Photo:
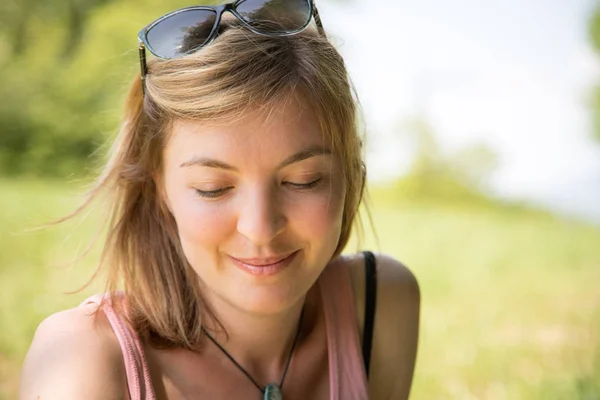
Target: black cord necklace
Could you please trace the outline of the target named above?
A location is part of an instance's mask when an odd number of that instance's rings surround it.
[[[289,368],[294,350],[299,336],[303,318],[304,308],[303,308],[301,313],[295,337],[289,354],[287,360],[285,368],[279,385],[272,383],[267,384],[263,389],[242,366],[209,334],[202,325],[202,331],[232,362],[258,389],[263,395],[263,400],[283,400],[282,389],[283,384]]]

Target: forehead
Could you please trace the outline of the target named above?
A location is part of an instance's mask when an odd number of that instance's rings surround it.
[[[250,109],[237,118],[216,123],[188,120],[175,120],[171,127],[170,137],[164,150],[165,164],[181,163],[192,157],[203,156],[226,158],[237,163],[264,163],[269,160],[275,163],[305,148],[319,146],[325,149],[332,150],[323,134],[317,117],[310,107],[300,101],[294,95],[289,97],[270,106],[268,110]]]

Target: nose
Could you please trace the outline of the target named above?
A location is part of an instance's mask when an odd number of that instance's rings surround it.
[[[237,231],[255,245],[269,245],[279,235],[283,232],[287,224],[287,219],[285,215],[283,202],[278,197],[275,188],[258,188],[248,192],[241,200],[241,205],[237,223]]]

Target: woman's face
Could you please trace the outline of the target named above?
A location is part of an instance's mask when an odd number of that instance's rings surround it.
[[[187,259],[198,274],[204,294],[210,303],[225,303],[243,311],[261,314],[277,313],[290,307],[303,297],[318,277],[336,249],[341,230],[345,188],[341,165],[321,131],[315,115],[296,100],[282,102],[268,115],[249,113],[240,121],[225,125],[212,125],[191,121],[177,121],[164,152],[164,189],[165,199],[177,223],[180,240]]]

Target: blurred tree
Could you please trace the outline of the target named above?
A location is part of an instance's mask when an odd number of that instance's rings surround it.
[[[118,127],[121,100],[130,81],[138,73],[137,46],[137,32],[144,25],[164,13],[189,4],[186,0],[119,0],[0,0],[0,115],[0,174],[11,175],[61,176],[86,173],[95,165],[90,159]]]
[[[65,27],[65,39],[62,44],[63,48],[62,55],[69,56],[73,54],[81,40],[84,28],[89,17],[96,8],[114,0],[4,0],[0,5],[0,29],[6,32],[6,36],[11,44],[11,56],[22,54],[37,37],[31,35],[32,24],[37,23],[42,19],[47,27],[57,23]]]
[[[433,128],[424,117],[417,116],[399,125],[398,132],[402,136],[403,142],[412,142],[415,151],[413,162],[407,174],[398,179],[394,186],[397,200],[441,201],[447,203],[472,205],[476,204],[485,205],[490,204],[491,200],[490,196],[486,194],[487,180],[498,164],[498,157],[491,149],[484,145],[479,143],[464,147],[453,153],[448,154],[442,151]]]

